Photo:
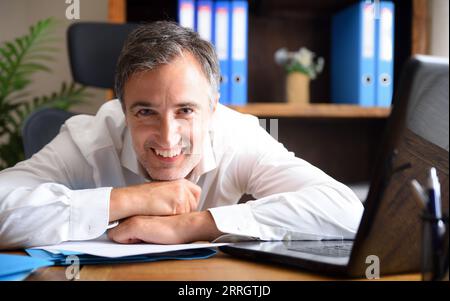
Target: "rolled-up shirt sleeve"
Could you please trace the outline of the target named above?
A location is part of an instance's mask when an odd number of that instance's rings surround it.
[[[30,159],[19,163],[15,167],[4,170],[0,174],[0,248],[5,249],[29,247],[41,245],[54,244],[69,240],[84,240],[96,238],[106,231],[109,218],[109,198],[112,187],[85,189],[77,189],[59,154],[63,150],[59,146],[71,144],[67,133],[62,133],[54,141]],[[72,151],[71,166],[78,166],[83,169],[83,164],[77,161],[76,152]]]
[[[247,147],[234,154],[234,164],[230,164],[230,171],[236,175],[237,180],[236,185],[245,193],[253,195],[256,199],[243,204],[219,207],[209,209],[220,231],[231,234],[254,237],[265,240],[353,239],[358,228],[363,211],[363,207],[361,202],[350,188],[332,178],[316,167],[302,159],[296,157],[261,128],[253,128],[255,140],[250,140]]]

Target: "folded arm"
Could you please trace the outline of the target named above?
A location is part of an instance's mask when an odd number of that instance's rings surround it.
[[[250,142],[248,147],[236,155],[231,169],[235,169],[237,179],[236,186],[240,186],[244,193],[253,195],[257,200],[241,204],[210,209],[219,230],[226,233],[256,237],[265,240],[302,239],[353,238],[357,230],[363,210],[363,206],[351,189],[335,180],[317,168],[289,152],[266,132],[262,130],[255,130],[255,140]]]
[[[7,249],[59,243],[68,240],[82,240],[91,239],[99,236],[105,231],[108,224],[108,210],[111,187],[95,188],[92,178],[92,172],[86,164],[79,162],[81,154],[77,154],[77,148],[73,146],[67,132],[61,134],[41,151],[28,160],[21,162],[14,167],[0,172],[0,249]],[[79,168],[74,171],[68,171],[64,162],[66,158]],[[77,183],[73,182],[75,178],[80,179]],[[66,150],[71,148],[71,153]]]

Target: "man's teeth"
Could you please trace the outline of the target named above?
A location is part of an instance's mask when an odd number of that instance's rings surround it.
[[[163,157],[173,157],[177,156],[181,154],[181,149],[175,150],[160,150],[154,149],[156,154]]]

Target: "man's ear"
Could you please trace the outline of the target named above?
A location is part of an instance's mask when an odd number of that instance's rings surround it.
[[[214,113],[216,111],[218,102],[219,102],[220,94],[221,93],[217,93],[215,97],[213,97],[213,99],[211,101],[210,105],[211,113]]]
[[[128,126],[128,121],[126,112],[126,108],[124,103],[125,102],[121,101],[121,105],[122,111],[124,115],[125,119],[125,125]]]

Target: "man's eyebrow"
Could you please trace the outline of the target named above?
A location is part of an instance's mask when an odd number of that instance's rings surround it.
[[[129,110],[131,110],[137,107],[141,107],[152,108],[155,106],[151,103],[146,101],[137,101],[133,103],[129,108]]]
[[[177,107],[189,107],[198,109],[199,107],[199,105],[197,103],[188,101],[186,102],[182,102],[175,105]]]
[[[150,102],[146,101],[135,101],[129,108],[129,110],[132,110],[137,107],[153,108],[157,107]],[[184,107],[188,107],[197,109],[200,107],[199,104],[196,103],[191,101],[184,101],[174,105],[178,108]]]

